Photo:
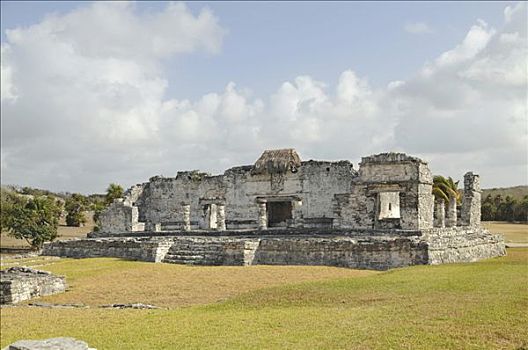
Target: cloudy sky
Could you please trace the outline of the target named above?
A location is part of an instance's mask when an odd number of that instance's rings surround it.
[[[200,169],[216,174],[231,166],[253,163],[264,148],[296,147],[303,159],[350,159],[356,168],[361,156],[396,150],[425,158],[435,174],[449,175],[460,179],[468,169],[481,174],[483,187],[528,184],[527,3],[506,2],[422,3],[213,2],[172,3],[78,2],[1,2],[1,183],[85,193],[102,192],[111,181],[127,186],[144,181],[154,175],[174,176],[178,170]]]

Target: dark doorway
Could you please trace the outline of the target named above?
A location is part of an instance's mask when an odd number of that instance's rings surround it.
[[[288,220],[292,220],[292,205],[291,201],[286,201],[282,202],[267,202],[268,224],[269,227],[288,227]]]

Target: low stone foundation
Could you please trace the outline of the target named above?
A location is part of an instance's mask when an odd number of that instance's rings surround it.
[[[162,260],[173,243],[174,237],[123,237],[115,238],[80,239],[60,241],[56,241],[50,244],[46,244],[43,249],[42,255],[46,255],[77,258],[109,257],[113,257],[151,262],[161,262]]]
[[[36,297],[54,294],[64,292],[67,287],[64,277],[54,275],[48,272],[24,267],[12,267],[8,269],[0,271],[0,304],[7,304],[16,303]]]
[[[504,241],[500,235],[493,235],[482,228],[459,228],[433,229],[421,231],[371,230],[369,236],[367,231],[337,231],[333,234],[326,230],[305,232],[284,230],[263,232],[257,231],[230,232],[226,235],[218,235],[218,232],[202,232],[202,235],[174,232],[171,236],[95,238],[53,242],[44,246],[43,255],[49,255],[78,258],[101,257],[116,257],[144,261],[199,265],[254,265],[258,264],[281,265],[323,265],[382,270],[413,265],[464,262],[505,255]]]
[[[384,237],[357,238],[345,237],[307,237],[303,238],[297,237],[262,239],[255,253],[253,264],[288,265],[322,265],[364,269],[386,270],[386,269],[427,263],[427,245],[415,238],[395,237]]]
[[[428,264],[436,264],[466,262],[473,262],[483,259],[506,255],[506,251],[503,236],[496,234],[492,234],[487,230],[480,228],[471,228],[465,227],[461,228],[453,227],[454,228],[436,229],[432,229],[426,232],[424,237],[428,242]]]

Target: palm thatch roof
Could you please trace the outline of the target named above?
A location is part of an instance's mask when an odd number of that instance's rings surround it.
[[[252,174],[262,174],[269,173],[267,174],[285,173],[289,170],[292,172],[296,172],[301,165],[301,160],[297,152],[293,149],[278,149],[276,150],[265,150],[258,160],[255,163],[252,169]]]

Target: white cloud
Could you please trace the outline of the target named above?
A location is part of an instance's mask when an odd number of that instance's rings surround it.
[[[516,17],[523,16],[524,9],[509,12],[509,19],[499,33],[481,20],[471,28],[461,44],[442,54],[413,78],[390,90],[388,96],[399,109],[394,108],[397,124],[395,130],[395,144],[408,152],[422,154],[440,169],[452,172],[470,166],[483,173],[483,183],[503,185],[528,182],[527,173],[528,115],[526,98],[528,77],[527,70],[528,53],[526,31],[521,29]],[[505,172],[505,167],[516,172]]]
[[[481,20],[478,20],[478,24],[471,27],[471,28],[464,39],[462,43],[455,48],[444,53],[436,60],[436,64],[440,65],[447,65],[460,63],[460,62],[474,58],[480,51],[486,47],[489,41],[496,32],[493,28],[489,30],[486,28],[488,27],[487,23]]]
[[[409,22],[404,25],[404,30],[409,33],[414,34],[428,34],[433,33],[433,31],[426,22]]]
[[[0,70],[0,78],[1,76],[0,87],[1,91],[0,98],[3,101],[12,101],[16,100],[17,95],[12,81],[13,71],[12,67],[7,60],[8,54],[10,49],[8,44],[3,44],[0,48],[1,49]]]
[[[229,81],[223,91],[206,93],[194,102],[165,96],[168,83],[163,77],[164,61],[172,55],[188,54],[197,50],[218,52],[225,31],[209,11],[194,15],[182,4],[170,5],[163,12],[146,15],[139,15],[131,4],[96,3],[66,15],[51,17],[36,25],[9,31],[7,43],[2,49],[2,159],[3,181],[67,190],[100,191],[112,180],[129,185],[158,173],[173,176],[177,170],[198,169],[220,171],[230,166],[252,163],[264,148],[296,147],[304,157],[359,160],[361,156],[384,151],[403,151],[429,159],[434,172],[460,177],[466,169],[482,173],[484,184],[504,185],[526,182],[527,110],[526,106],[527,62],[526,30],[518,18],[524,12],[517,6],[505,12],[505,26],[499,31],[480,21],[470,28],[462,42],[427,64],[411,79],[391,82],[387,87],[376,89],[352,70],[344,71],[336,82],[322,82],[306,74],[282,83],[270,97],[258,97]],[[88,35],[96,22],[94,36]]]
[[[9,171],[4,172],[2,181],[34,183],[43,186],[62,186],[67,189],[80,187],[85,189],[109,180],[92,177],[102,168],[115,166],[114,171],[128,171],[133,165],[124,161],[132,154],[139,155],[134,161],[154,162],[160,142],[159,138],[160,116],[168,83],[163,76],[163,61],[175,55],[197,51],[218,52],[225,32],[210,11],[204,10],[195,16],[182,4],[169,3],[163,11],[144,14],[138,13],[133,3],[117,2],[96,2],[63,15],[53,15],[30,27],[13,29],[6,32],[7,41],[2,47],[2,171],[9,163]],[[192,127],[192,116],[187,116],[186,124]],[[56,181],[63,173],[64,181]]]

